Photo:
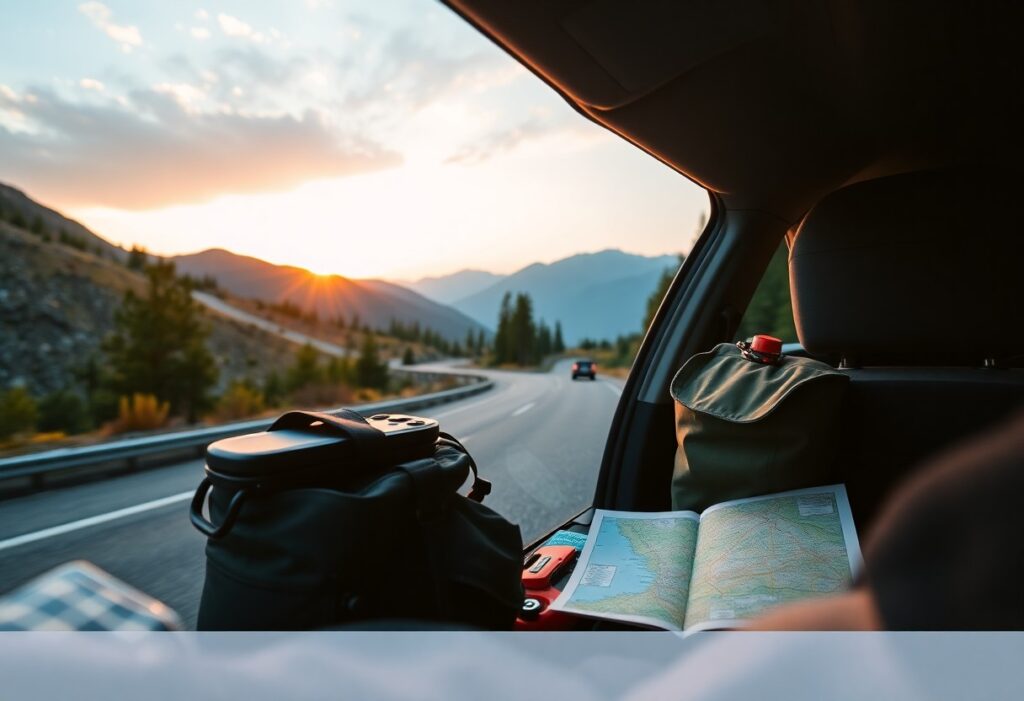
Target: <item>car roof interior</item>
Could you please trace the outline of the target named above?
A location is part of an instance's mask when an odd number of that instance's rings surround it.
[[[1024,293],[1020,270],[1024,246],[1014,202],[1020,197],[1024,93],[1019,88],[1024,45],[1019,38],[1024,5],[1012,2],[887,2],[880,0],[744,0],[728,3],[688,0],[446,0],[447,4],[557,91],[582,115],[617,134],[710,191],[715,206],[709,233],[720,220],[735,229],[736,255],[715,267],[718,290],[698,299],[714,312],[684,324],[685,314],[670,307],[696,298],[679,278],[696,275],[709,253],[696,244],[642,347],[609,440],[596,500],[598,507],[666,509],[674,438],[667,386],[673,370],[692,353],[730,339],[771,254],[784,239],[789,243],[791,290],[799,339],[810,354],[843,366],[852,376],[845,446],[838,477],[847,481],[859,524],[868,523],[881,500],[922,458],[1007,414],[1024,393],[1020,368],[1024,334],[1017,306]],[[684,325],[687,338],[663,353],[674,326]]]
[[[1020,160],[1019,127],[1023,117],[1018,75],[1024,48],[1018,37],[1024,8],[1019,3],[887,2],[883,1],[747,0],[727,3],[687,0],[451,0],[447,3],[564,96],[582,114],[622,136],[721,197],[729,209],[761,208],[795,224],[820,197],[848,183],[896,173],[934,168],[960,162],[1017,164]]]

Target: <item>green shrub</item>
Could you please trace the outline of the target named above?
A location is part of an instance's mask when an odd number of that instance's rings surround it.
[[[21,433],[29,433],[33,431],[38,417],[38,410],[35,402],[29,393],[22,387],[14,387],[0,395],[0,438],[6,438]]]
[[[246,418],[259,414],[264,410],[265,406],[263,394],[246,382],[236,381],[231,384],[218,401],[213,417],[220,421],[227,421]]]
[[[38,406],[39,415],[37,429],[44,432],[62,432],[66,434],[76,434],[88,431],[91,427],[91,421],[88,408],[83,399],[75,392],[68,390],[59,390],[43,397]]]

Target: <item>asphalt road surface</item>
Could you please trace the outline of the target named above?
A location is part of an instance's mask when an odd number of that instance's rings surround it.
[[[202,460],[183,463],[0,502],[0,592],[4,592],[56,565],[75,559],[88,560],[173,607],[190,626],[194,627],[204,572],[204,538],[190,526],[187,514],[188,501],[202,474]],[[480,395],[421,412],[440,420],[442,428],[460,438],[476,459],[483,475],[495,484],[485,503],[520,525],[526,542],[545,533],[590,504],[611,419],[621,392],[621,381],[601,377],[596,381],[571,381],[568,361],[562,361],[550,373],[482,372],[495,380],[495,388]]]

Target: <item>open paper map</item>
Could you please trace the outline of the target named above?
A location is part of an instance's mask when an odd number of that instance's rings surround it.
[[[619,620],[670,630],[691,630],[733,627],[773,605],[834,593],[847,587],[860,564],[860,551],[845,488],[835,485],[725,502],[710,507],[701,515],[688,511],[648,513],[598,510],[577,567],[554,607],[570,613]]]

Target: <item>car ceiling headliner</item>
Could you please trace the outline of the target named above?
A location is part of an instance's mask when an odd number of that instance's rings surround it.
[[[845,184],[899,172],[961,164],[984,171],[991,164],[1017,167],[1022,156],[1018,132],[1024,112],[1019,78],[1024,42],[1020,41],[1024,3],[858,0],[444,0],[450,6],[552,86],[582,114],[622,136],[720,196],[729,209],[760,208],[795,223],[819,197]]]

